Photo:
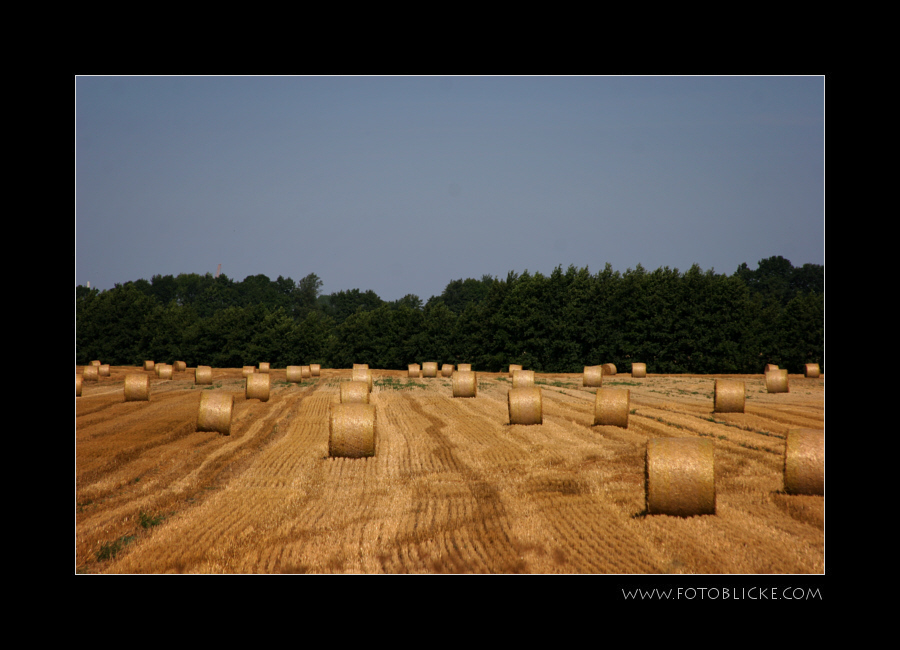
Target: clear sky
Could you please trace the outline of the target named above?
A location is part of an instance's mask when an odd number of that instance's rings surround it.
[[[558,265],[601,270],[608,261],[619,272],[640,264],[649,271],[664,266],[685,271],[693,264],[731,275],[743,261],[754,269],[760,259],[780,254],[795,265],[824,263],[824,77],[144,77],[75,77],[75,283],[99,288],[160,274],[221,272],[238,281],[255,274],[298,280],[313,272],[323,281],[323,293],[359,288],[393,301],[411,292],[426,301],[452,280],[527,271],[548,274]]]

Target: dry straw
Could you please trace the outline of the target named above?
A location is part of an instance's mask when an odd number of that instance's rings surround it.
[[[185,372],[186,370],[186,362],[182,361],[175,361],[174,366],[174,371],[177,372]]]
[[[617,375],[617,370],[615,365],[611,363],[607,363],[602,365],[603,373],[605,375]]]
[[[218,432],[226,435],[230,435],[234,398],[233,394],[218,392],[205,391],[201,394],[197,425],[197,431],[205,431]]]
[[[303,379],[307,379],[311,377],[311,370],[309,366],[301,366],[301,378]]]
[[[533,370],[517,370],[513,372],[512,383],[512,388],[527,388],[534,387],[534,382],[535,378]]]
[[[744,381],[724,379],[715,379],[714,406],[714,412],[725,413],[744,413],[745,391]]]
[[[540,388],[530,387],[532,388],[514,388],[509,390],[508,395],[509,423],[527,425],[542,424],[542,393]]]
[[[441,369],[441,373],[443,377],[449,377],[453,376],[454,368],[453,364],[443,364]]]
[[[789,429],[786,440],[783,478],[785,492],[792,494],[817,495],[824,495],[825,453],[825,439],[824,429],[798,428],[800,429]]]
[[[599,388],[596,393],[594,411],[594,424],[627,428],[630,406],[630,389]]]
[[[509,377],[512,378],[515,371],[517,370],[521,370],[523,369],[522,365],[514,364],[510,364],[509,369]]]
[[[302,373],[302,366],[287,366],[286,371],[286,381],[290,382],[297,383],[301,382],[303,378]]]
[[[246,380],[246,388],[245,393],[246,399],[258,399],[262,402],[268,401],[270,396],[271,382],[271,377],[269,374],[255,373],[248,376]]]
[[[692,437],[688,438],[656,438],[647,440],[645,463],[645,484],[646,510],[648,514],[663,514],[687,517],[697,515],[716,514],[714,442],[707,439]]]
[[[99,367],[97,366],[90,365],[84,367],[83,372],[83,381],[99,381]]]
[[[110,364],[102,364],[97,366],[98,370],[98,377],[110,377]]]
[[[461,371],[457,370],[452,377],[452,393],[453,397],[477,397],[477,383],[476,374],[471,371]]]
[[[459,363],[461,364],[457,364],[456,371],[459,372],[471,372],[472,368],[470,363]]]
[[[811,363],[809,364],[805,364],[804,375],[808,378],[820,378],[820,367],[818,363]]]
[[[765,372],[765,380],[766,388],[768,393],[785,393],[789,392],[788,372],[786,369],[776,369],[778,368]]]
[[[157,364],[159,378],[163,380],[171,380],[173,376],[173,366],[166,364]]]
[[[369,404],[369,399],[370,389],[367,383],[363,381],[351,381],[349,382],[342,382],[340,386],[340,403],[345,404],[354,403]]]
[[[369,369],[369,368],[368,364],[353,364],[353,365],[352,369],[357,370],[365,370]]]
[[[329,426],[329,457],[359,458],[374,456],[376,451],[376,406],[369,404],[336,404],[331,407]]]
[[[195,385],[212,385],[212,368],[209,366],[198,366],[195,371]]]
[[[600,387],[602,383],[603,367],[598,365],[599,366],[585,366],[583,373],[583,387]]]
[[[94,366],[98,366],[102,365],[100,360],[93,360],[90,364]]]
[[[433,378],[437,377],[438,367],[437,362],[424,362],[422,365],[422,377],[427,378]]]
[[[260,362],[259,365],[259,372],[261,373],[268,374],[270,371],[270,363],[268,362]]]
[[[310,364],[310,372],[312,377],[319,377],[320,375],[321,368],[320,364]]]
[[[417,378],[421,377],[421,373],[422,373],[420,365],[416,363],[411,363],[413,364],[408,364],[408,378]]]
[[[75,378],[76,380],[76,398],[82,395],[83,378],[81,374],[76,374]]]
[[[124,397],[125,401],[149,401],[150,393],[150,381],[148,375],[132,373],[126,375],[124,385]]]
[[[153,371],[155,365],[154,361],[150,360],[145,360],[144,363],[144,370],[147,371]]]
[[[632,363],[632,378],[646,378],[646,363]]]
[[[356,382],[364,382],[367,386],[369,391],[371,391],[373,387],[373,377],[371,371],[367,369],[353,369],[351,373],[351,381]]]
[[[242,376],[245,378],[256,373],[256,368],[253,366],[249,366],[245,365],[242,369]]]

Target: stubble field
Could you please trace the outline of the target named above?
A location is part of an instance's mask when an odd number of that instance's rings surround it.
[[[213,369],[213,389],[235,395],[231,436],[195,430],[202,387],[194,385],[193,368],[162,381],[152,373],[150,402],[124,402],[124,375],[145,372],[137,367],[112,367],[111,376],[84,383],[83,395],[76,398],[75,488],[75,569],[81,573],[401,573],[824,574],[824,497],[785,494],[782,474],[786,432],[797,427],[824,428],[824,380],[790,375],[790,393],[766,393],[763,375],[726,376],[746,382],[745,413],[713,413],[714,378],[723,376],[653,375],[640,380],[625,374],[604,377],[604,386],[630,389],[629,428],[593,425],[595,388],[583,388],[581,374],[536,374],[536,385],[543,389],[543,425],[508,425],[507,393],[511,385],[506,373],[478,373],[478,396],[453,399],[450,378],[408,379],[405,371],[373,370],[375,385],[370,399],[377,409],[376,456],[365,459],[328,458],[329,408],[340,401],[340,382],[349,381],[351,370],[322,370],[321,376],[297,384],[285,382],[285,369],[273,370],[271,398],[266,402],[245,398],[241,369]],[[715,442],[716,514],[683,518],[645,513],[645,447],[650,438],[701,436]]]

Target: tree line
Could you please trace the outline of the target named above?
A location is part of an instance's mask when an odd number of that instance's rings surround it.
[[[557,268],[548,275],[527,272],[450,281],[440,296],[433,296],[425,303],[412,293],[396,301],[384,301],[371,291],[350,290],[321,295],[322,281],[313,273],[296,282],[286,277],[249,276],[239,283],[225,276],[189,274],[158,276],[124,283],[105,291],[76,286],[76,364],[83,365],[96,358],[114,365],[140,365],[146,359],[165,361],[184,360],[189,366],[238,367],[269,361],[275,368],[319,362],[323,367],[346,368],[357,362],[377,368],[403,369],[412,362],[472,363],[475,370],[499,372],[514,362],[539,372],[581,372],[585,366],[612,362],[627,372],[632,361],[645,362],[650,373],[759,373],[768,362],[798,373],[806,363],[819,363],[824,371],[824,266],[807,264],[797,268],[780,256],[761,260],[755,270],[743,263],[732,275],[704,271],[695,265],[685,272],[665,267],[649,272],[640,265],[621,273],[607,266],[593,275],[587,268]]]

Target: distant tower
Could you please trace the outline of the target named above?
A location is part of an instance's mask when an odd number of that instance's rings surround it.
[[[221,272],[221,263],[219,263],[217,269],[215,276],[215,278],[218,278]]]

